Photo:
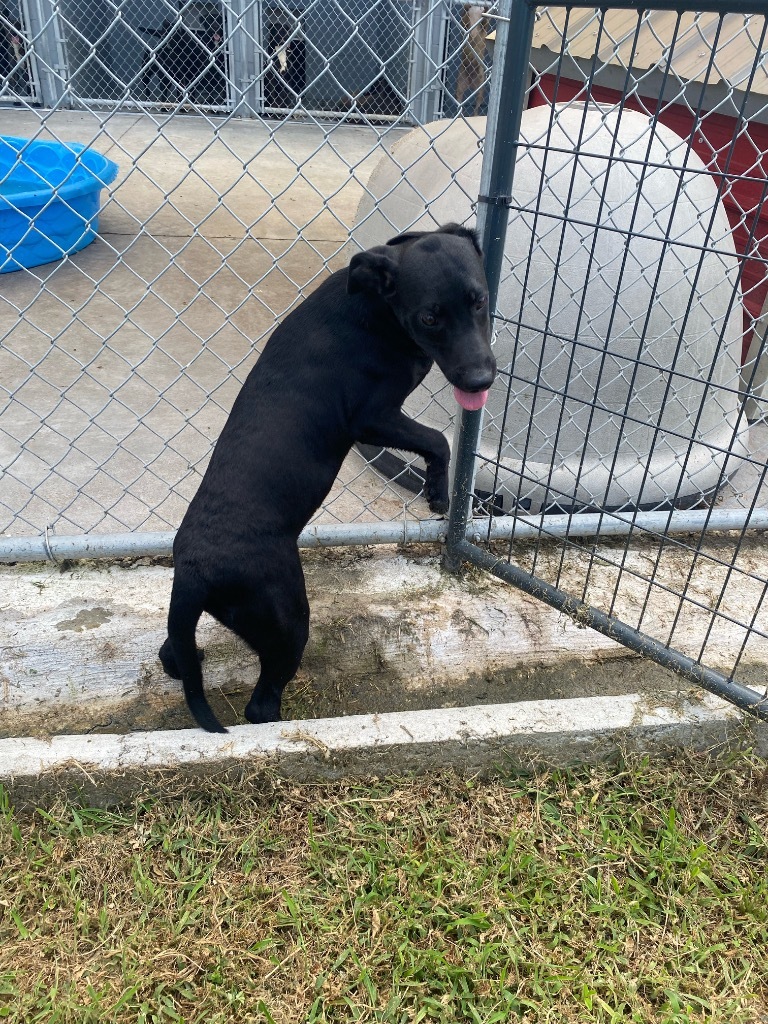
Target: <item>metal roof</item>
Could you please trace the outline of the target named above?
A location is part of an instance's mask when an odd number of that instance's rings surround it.
[[[681,80],[705,82],[709,85],[724,83],[736,89],[750,88],[751,92],[768,95],[768,37],[761,40],[767,20],[762,16],[687,12],[679,15],[673,12],[657,11],[608,10],[603,18],[596,9],[572,9],[540,7],[538,11],[533,45],[559,55],[563,49],[563,35],[567,25],[566,53],[574,57],[592,60],[597,50],[598,63],[628,67],[630,63],[636,70],[665,69],[669,61],[672,73]]]

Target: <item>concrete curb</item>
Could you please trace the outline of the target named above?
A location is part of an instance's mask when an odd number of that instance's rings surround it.
[[[660,704],[641,694],[557,701],[543,701],[278,723],[264,726],[235,726],[224,737],[195,730],[140,732],[124,735],[58,736],[50,739],[16,738],[0,741],[0,778],[17,802],[34,802],[49,795],[78,793],[103,805],[153,790],[152,772],[162,772],[202,783],[213,775],[260,771],[305,782],[346,777],[367,777],[447,768],[480,773],[507,759],[521,765],[543,762],[554,764],[603,760],[620,749],[661,752],[676,748],[748,747],[768,756],[768,725],[745,719],[736,709],[707,694]]]

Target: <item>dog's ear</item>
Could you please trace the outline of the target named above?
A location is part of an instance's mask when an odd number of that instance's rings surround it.
[[[476,231],[465,227],[456,223],[449,223],[439,227],[438,232],[451,234],[468,239],[473,245],[478,255],[482,257],[483,254],[479,242],[478,236]]]
[[[388,241],[386,245],[391,247],[418,240],[430,234],[441,233],[452,234],[466,239],[470,241],[478,255],[482,258],[482,251],[479,244],[477,233],[473,230],[456,223],[448,223],[439,227],[433,232],[421,232],[417,231],[404,233]]]
[[[361,292],[375,293],[384,298],[389,298],[396,293],[398,266],[396,258],[388,252],[386,246],[378,246],[372,249],[356,254],[349,263],[347,291],[350,295]]]
[[[392,247],[398,246],[424,237],[433,232],[414,231],[416,232],[406,232],[391,239],[386,243],[387,246]]]

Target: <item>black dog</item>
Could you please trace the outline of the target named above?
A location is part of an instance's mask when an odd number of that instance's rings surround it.
[[[434,232],[405,234],[352,258],[349,267],[333,274],[276,328],[234,403],[203,480],[180,526],[173,547],[175,572],[168,621],[168,636],[159,653],[167,674],[182,679],[188,707],[197,723],[209,731],[223,732],[204,695],[195,629],[204,610],[243,638],[260,657],[260,676],[244,714],[251,723],[279,721],[282,691],[298,670],[308,636],[309,610],[297,544],[298,535],[325,498],[355,441],[413,452],[423,457],[427,466],[425,492],[432,512],[447,512],[449,447],[442,433],[417,423],[402,412],[402,403],[436,362],[455,389],[456,398],[465,408],[480,409],[497,370],[491,349],[486,283],[476,235],[459,225],[446,225]]]
[[[380,75],[371,85],[362,92],[342,102],[341,107],[347,110],[353,109],[353,112],[364,114],[399,116],[404,110],[404,101],[384,75]]]

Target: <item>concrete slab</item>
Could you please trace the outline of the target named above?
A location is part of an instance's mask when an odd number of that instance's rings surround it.
[[[104,234],[136,234],[141,227],[154,237],[175,236],[231,239],[235,247],[246,233],[253,239],[284,239],[293,243],[300,227],[304,240],[346,242],[357,204],[378,156],[382,133],[369,127],[235,119],[64,111],[42,113],[10,108],[0,109],[0,134],[80,142],[93,146],[118,164],[120,173],[101,214]],[[403,130],[389,129],[388,135],[395,139]]]
[[[18,800],[38,801],[50,793],[83,791],[89,799],[107,803],[162,786],[170,773],[202,785],[212,771],[237,778],[265,771],[303,780],[451,767],[472,772],[487,770],[504,757],[521,764],[605,758],[621,746],[660,753],[670,746],[702,748],[735,743],[768,752],[768,729],[603,636],[491,576],[471,569],[459,578],[443,573],[437,554],[407,555],[390,548],[305,551],[304,561],[313,618],[302,670],[286,692],[283,723],[261,727],[242,726],[242,711],[257,675],[257,659],[232,634],[205,616],[197,633],[206,654],[203,677],[212,704],[231,732],[222,738],[191,729],[179,684],[165,676],[158,661],[172,577],[170,567],[148,561],[4,566],[0,573],[0,776]],[[560,566],[560,585],[602,606],[611,600],[616,614],[727,673],[738,660],[740,679],[764,690],[768,645],[758,592],[768,553],[757,541],[742,552],[741,576],[731,588],[724,556],[730,540],[724,537],[704,555],[671,550],[656,572],[648,603],[647,565],[653,553],[646,543],[631,551],[608,544]],[[537,549],[538,568],[551,579],[559,554]],[[673,590],[686,578],[686,600],[680,603]],[[532,553],[524,544],[517,551],[521,563]]]
[[[285,693],[285,717],[302,719],[544,699],[558,700],[639,692],[662,702],[690,687],[673,674],[632,654],[614,641],[487,574],[470,570],[458,578],[443,572],[437,554],[414,557],[385,547],[305,551],[303,557],[312,614],[310,639],[298,677]],[[179,683],[165,675],[156,655],[163,640],[173,570],[141,559],[121,564],[21,565],[0,568],[0,736],[125,732],[190,726]],[[767,575],[768,552],[757,542],[742,551],[738,577],[726,569],[727,538],[718,547],[709,547],[708,558],[670,549],[651,586],[643,579],[654,552],[647,543],[627,552],[618,544],[604,544],[590,569],[588,552],[575,551],[560,573],[559,586],[601,608],[613,607],[614,615],[727,675],[738,662],[738,680],[765,691],[768,633],[760,579]],[[198,642],[205,650],[204,681],[211,702],[224,724],[238,724],[257,676],[257,658],[230,632],[205,615],[198,630]],[[556,575],[558,551],[539,549],[538,570],[546,580]],[[515,561],[523,565],[531,552],[519,544]],[[678,596],[681,579],[688,581],[685,600]]]
[[[12,535],[38,534],[51,525],[61,534],[175,528],[201,476],[232,401],[275,323],[330,270],[340,267],[357,204],[382,142],[379,131],[360,127],[213,121],[202,118],[75,112],[46,112],[43,122],[34,111],[0,109],[0,133],[91,143],[119,164],[121,171],[101,214],[100,239],[68,260],[3,277],[0,320],[4,327],[0,377],[10,396],[0,413],[0,466],[5,471],[0,506],[0,531]],[[353,456],[329,500],[324,520],[391,519],[402,515],[409,496],[385,483]]]

